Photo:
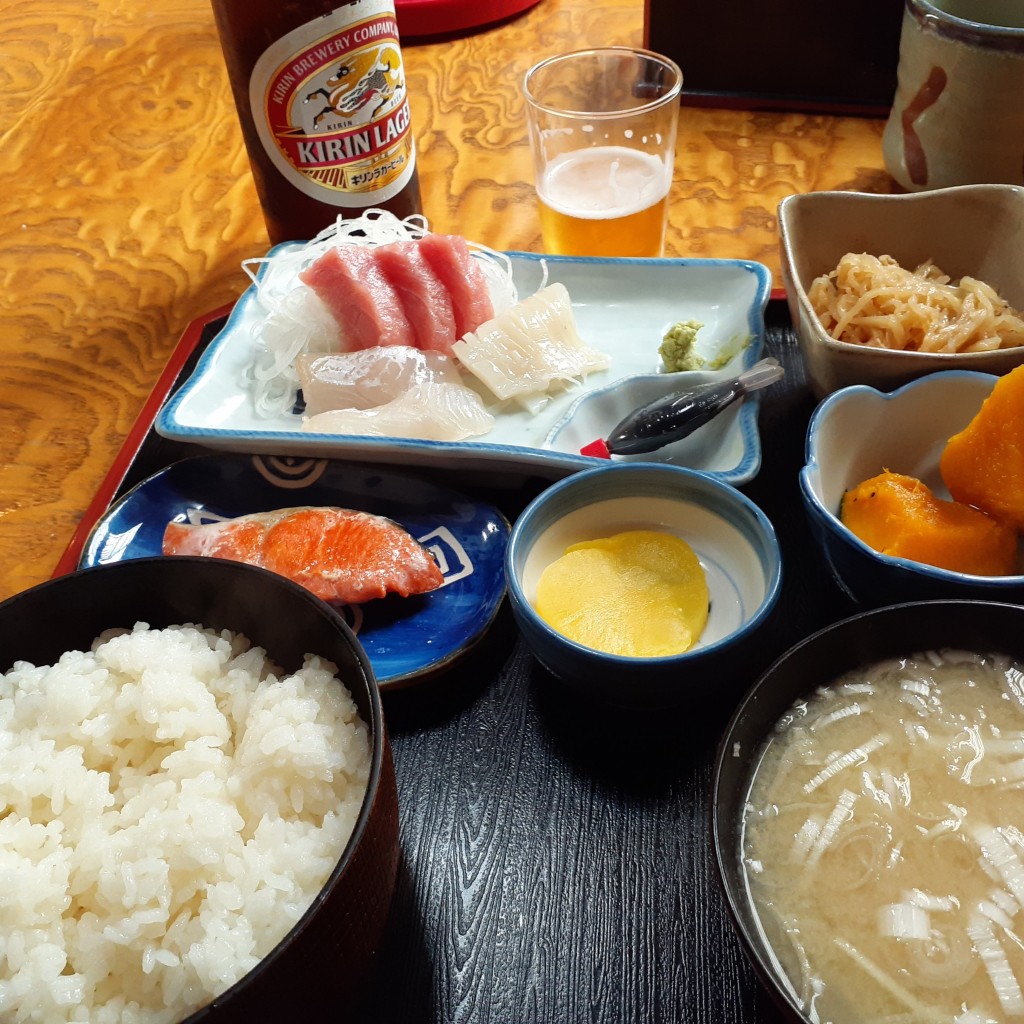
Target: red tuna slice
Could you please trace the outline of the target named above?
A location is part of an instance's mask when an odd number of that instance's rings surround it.
[[[460,236],[435,234],[426,236],[418,241],[424,258],[440,279],[449,292],[455,317],[457,339],[476,329],[494,316],[494,309],[486,280],[477,260],[473,258],[465,238]]]
[[[396,291],[405,313],[415,332],[416,346],[425,351],[436,351],[450,354],[452,344],[457,340],[456,321],[449,292],[423,256],[417,241],[401,241],[378,246],[373,251],[385,276]]]
[[[282,574],[328,602],[361,603],[393,592],[403,597],[435,590],[445,581],[442,572],[430,552],[398,524],[384,517],[350,509],[331,507],[296,507],[251,514],[219,522],[192,524],[173,521],[166,525],[163,543],[164,555],[197,555],[245,562]]]
[[[341,328],[343,352],[378,346],[413,344],[414,332],[395,290],[381,269],[372,249],[351,245],[343,248],[332,247],[298,275],[319,296]]]

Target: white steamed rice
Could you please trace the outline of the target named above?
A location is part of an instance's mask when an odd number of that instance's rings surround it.
[[[131,631],[99,637],[92,652],[67,652],[52,668],[19,663],[0,679],[0,1021],[88,1021],[92,1024],[177,1021],[234,983],[270,951],[302,915],[325,882],[352,833],[363,800],[370,768],[370,736],[347,689],[335,680],[335,665],[312,656],[295,674],[279,677],[264,652],[239,635],[186,626],[153,631],[141,622]]]

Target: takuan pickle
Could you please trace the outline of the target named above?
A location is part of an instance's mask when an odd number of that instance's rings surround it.
[[[573,544],[542,573],[537,586],[536,612],[554,629],[582,645],[611,654],[634,657],[665,657],[685,652],[697,641],[707,622],[709,607],[708,586],[698,556],[686,542],[674,535],[654,530],[635,530]]]

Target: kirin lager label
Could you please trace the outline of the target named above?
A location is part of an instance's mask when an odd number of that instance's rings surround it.
[[[411,131],[408,95],[392,0],[360,0],[288,32],[267,49],[255,63],[250,79],[251,112],[260,138],[272,162],[291,184],[308,196],[336,206],[367,207],[387,201],[401,191],[412,178],[415,165],[414,137]]]

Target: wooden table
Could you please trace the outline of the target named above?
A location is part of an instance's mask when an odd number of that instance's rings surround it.
[[[266,237],[207,0],[166,0],[146,5],[109,0],[0,0],[0,366],[0,599],[47,578],[187,323],[237,297],[247,284],[239,263],[266,250]],[[462,38],[410,43],[405,47],[425,210],[437,230],[460,232],[495,248],[541,251],[519,80],[533,59],[576,45],[642,42],[642,0],[543,0],[522,16]],[[834,187],[886,191],[892,183],[881,169],[881,122],[851,118],[683,107],[666,254],[757,259],[778,271],[775,205],[788,193]]]
[[[704,803],[718,720],[689,713],[681,723],[580,718],[524,648],[505,613],[475,657],[444,687],[397,694],[387,704],[403,813],[403,862],[383,968],[383,1000],[370,1020],[416,1022],[739,1022],[771,1019],[725,918],[711,868]],[[0,599],[48,579],[188,324],[234,300],[248,283],[239,265],[268,246],[207,0],[0,0],[0,305]],[[534,59],[577,45],[642,42],[642,0],[543,0],[522,16],[461,38],[407,42],[405,48],[426,213],[437,230],[459,232],[495,248],[541,251],[519,80]],[[776,205],[789,193],[835,187],[889,192],[893,184],[882,169],[880,120],[683,107],[666,254],[759,259],[778,275]],[[771,325],[768,344],[791,361],[794,386],[764,410],[765,467],[748,493],[771,511],[788,550],[807,546],[793,484],[809,400],[785,321]],[[787,566],[786,614],[765,641],[765,659],[842,610],[810,555]],[[772,493],[774,479],[789,481],[785,496]]]

